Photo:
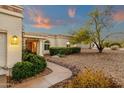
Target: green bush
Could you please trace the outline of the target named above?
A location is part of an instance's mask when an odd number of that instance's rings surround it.
[[[87,69],[85,70],[77,75],[77,76],[73,78],[69,84],[65,85],[65,87],[74,88],[109,88],[118,87],[122,87],[119,85],[114,81],[113,80],[112,78],[108,77],[106,77],[102,71],[95,71],[91,69]]]
[[[12,78],[17,81],[19,81],[23,79],[27,78],[33,75],[32,70],[33,64],[29,62],[20,62],[16,63],[12,69]]]
[[[47,65],[46,61],[43,57],[26,51],[23,51],[23,53],[22,58],[24,62],[19,62],[15,64],[12,70],[12,73],[13,79],[18,81],[24,79],[28,77],[33,76],[39,73],[45,69]],[[27,67],[29,66],[32,65],[30,69],[30,67]],[[28,68],[23,68],[25,67],[28,66],[26,67]]]
[[[122,43],[120,42],[111,42],[113,41],[109,42],[111,41],[108,41],[104,42],[104,47],[111,47],[116,45],[117,46],[120,48],[122,47]]]
[[[26,60],[30,53],[31,54],[35,54],[37,53],[33,53],[29,50],[24,49],[22,52],[22,60]]]
[[[124,48],[124,43],[121,43],[122,48]]]
[[[111,50],[118,50],[119,48],[120,47],[116,45],[112,45],[114,46],[111,46]]]
[[[72,47],[68,48],[64,47],[52,47],[49,49],[50,53],[51,56],[55,55],[59,55],[57,54],[62,55],[67,55],[75,53],[80,53],[81,48],[77,47]]]
[[[119,47],[120,48],[121,48],[121,44],[116,42],[114,43],[112,43],[108,46],[110,47],[115,46],[115,45]]]
[[[40,72],[46,68],[47,64],[45,59],[41,56],[34,54],[29,53],[29,54],[26,55],[28,56],[23,57],[23,61],[27,61],[32,63],[33,65],[33,73],[36,74]]]

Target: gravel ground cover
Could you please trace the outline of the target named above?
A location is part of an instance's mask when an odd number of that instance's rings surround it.
[[[70,55],[63,57],[53,57],[48,55],[47,54],[46,59],[52,62],[56,63],[60,65],[62,65],[72,70],[73,74],[74,75],[78,74],[77,73],[85,68],[92,68],[96,70],[102,70],[105,74],[109,76],[109,75],[113,77],[118,83],[122,85],[123,88],[124,86],[124,51],[122,50],[113,51],[111,50],[104,50],[102,54],[98,53],[96,49],[82,49],[81,53],[77,54]],[[68,82],[69,82],[70,79],[69,79],[67,80],[66,80],[57,84],[54,86],[51,87],[63,87],[62,85]]]

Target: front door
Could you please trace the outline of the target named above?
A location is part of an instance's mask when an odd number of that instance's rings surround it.
[[[26,49],[34,53],[38,53],[37,52],[38,41],[36,40],[27,40],[26,43]]]

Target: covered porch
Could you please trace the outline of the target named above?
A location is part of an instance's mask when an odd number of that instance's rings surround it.
[[[47,40],[44,38],[36,36],[30,35],[23,35],[23,49],[25,49],[29,51],[37,54],[41,56],[42,56],[46,53],[45,48],[46,50],[45,43]]]

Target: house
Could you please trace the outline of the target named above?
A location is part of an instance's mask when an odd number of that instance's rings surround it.
[[[69,41],[69,37],[71,36],[62,35],[58,34],[60,35],[44,34],[46,33],[36,32],[23,32],[23,49],[27,49],[38,54],[42,56],[49,53],[49,47],[66,47]]]
[[[22,49],[27,49],[38,54],[42,56],[45,54],[49,53],[48,49],[50,48],[48,47],[66,47],[68,43],[69,44],[68,40],[69,36],[59,35],[52,35],[35,32],[23,32],[23,8],[22,6],[8,5],[0,5],[0,75],[7,74],[5,75],[9,75],[9,71],[11,71],[6,69],[8,68],[12,68],[15,63],[23,61],[22,60]]]
[[[12,68],[13,66],[16,62],[20,62],[22,59],[22,33],[23,27],[22,23],[23,17],[23,10],[22,6],[8,5],[10,6],[6,5],[0,5],[0,67],[8,68]],[[0,75],[6,73],[6,71],[1,68],[0,69]]]

